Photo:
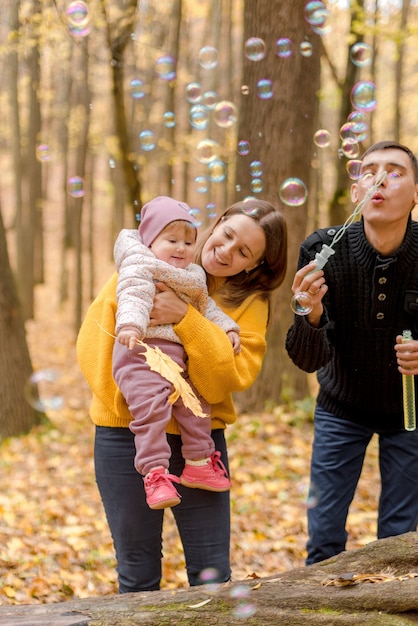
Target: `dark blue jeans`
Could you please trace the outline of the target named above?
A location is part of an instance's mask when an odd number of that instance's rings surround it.
[[[161,575],[163,510],[152,510],[146,505],[143,479],[134,466],[135,449],[133,433],[127,428],[96,427],[95,446],[94,450],[96,479],[115,547],[120,593],[154,590],[159,590]],[[205,570],[216,572],[216,582],[226,582],[231,574],[229,557],[230,539],[230,505],[229,492],[217,493],[175,485],[182,497],[180,504],[172,508],[184,550],[188,579],[191,586],[207,583],[200,575]],[[181,436],[167,435],[172,453],[169,471],[179,477],[184,466],[184,461],[181,455]],[[223,464],[228,467],[226,444],[223,429],[211,431],[216,450],[221,451]]]
[[[311,484],[315,490],[317,504],[308,510],[308,527],[309,539],[307,543],[308,556],[306,561],[308,565],[328,558],[345,550],[347,537],[346,526],[347,515],[360,477],[366,450],[374,432],[364,427],[339,418],[317,406],[315,411],[314,428],[314,439],[311,466]],[[393,536],[416,530],[418,521],[418,430],[410,432],[399,430],[379,433],[379,459],[381,482],[381,489],[379,502],[377,538]]]

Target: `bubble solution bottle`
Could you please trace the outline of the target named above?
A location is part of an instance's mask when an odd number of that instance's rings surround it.
[[[416,418],[415,395],[415,388],[414,375],[402,374],[403,394],[404,418],[404,426],[407,431],[412,431],[416,429]],[[412,335],[410,330],[404,330],[402,334],[403,343],[405,343],[412,340]]]

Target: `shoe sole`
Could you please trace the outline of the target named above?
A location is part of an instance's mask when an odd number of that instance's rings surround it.
[[[178,498],[172,498],[174,499],[166,500],[152,504],[148,504],[149,508],[156,510],[173,507],[179,504],[181,500]]]
[[[230,487],[220,488],[209,486],[207,484],[195,482],[196,483],[189,482],[186,480],[180,477],[180,481],[182,485],[191,488],[198,488],[204,490],[215,492],[225,492],[230,490]]]

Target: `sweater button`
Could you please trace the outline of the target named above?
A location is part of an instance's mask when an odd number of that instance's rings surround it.
[[[381,284],[385,284],[387,282],[387,278],[385,277],[380,277],[378,281],[380,285]]]
[[[382,293],[381,292],[378,296],[378,300],[380,301],[384,301],[386,298],[386,294]]]
[[[380,312],[378,313],[377,313],[376,317],[379,321],[380,320],[384,319],[384,313]]]

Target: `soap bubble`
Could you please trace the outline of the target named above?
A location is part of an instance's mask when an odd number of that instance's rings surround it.
[[[291,56],[292,54],[292,42],[290,39],[286,38],[279,38],[276,42],[276,55],[279,57],[283,58],[287,58]]]
[[[361,171],[362,161],[358,159],[353,159],[346,162],[346,170],[351,180],[358,180],[361,176]]]
[[[189,212],[194,218],[195,223],[195,227],[198,228],[203,224],[202,215],[202,211],[198,208],[191,208]]]
[[[206,193],[208,190],[208,178],[205,176],[201,175],[195,177],[194,181],[196,185],[196,191],[199,193]]]
[[[376,108],[377,104],[375,93],[375,84],[370,81],[360,81],[352,88],[351,95],[351,101],[355,109],[363,111],[372,111]]]
[[[192,127],[199,130],[203,130],[206,129],[209,123],[209,111],[206,106],[200,105],[195,105],[190,109],[189,116],[189,122]]]
[[[206,568],[200,572],[199,577],[200,581],[204,583],[209,583],[217,580],[217,579],[219,575],[218,570],[215,568]]]
[[[265,57],[266,51],[265,41],[260,38],[256,37],[251,37],[245,42],[244,47],[244,52],[246,57],[251,61],[259,61]]]
[[[197,160],[202,163],[208,163],[217,158],[220,150],[220,146],[216,141],[209,139],[204,139],[198,143],[196,150]]]
[[[168,82],[173,80],[176,76],[176,61],[172,56],[168,55],[164,55],[157,60],[155,67],[156,74],[163,80]]]
[[[142,99],[145,95],[144,87],[144,83],[141,79],[137,78],[130,81],[130,90],[132,98],[137,99]]]
[[[317,486],[313,483],[311,483],[309,487],[309,489],[305,504],[307,509],[312,509],[316,507],[317,506],[320,499],[320,491]]]
[[[244,206],[241,210],[244,215],[251,216],[249,217],[258,215],[258,208],[255,206],[251,205],[249,206]],[[249,196],[245,198],[244,202],[247,202],[256,200],[256,198]]]
[[[218,95],[216,91],[208,91],[204,93],[203,93],[201,101],[201,103],[209,109],[211,110],[215,107],[218,100]]]
[[[219,571],[215,568],[206,568],[200,572],[199,577],[201,583],[208,586],[206,589],[209,592],[213,593],[217,593],[220,587],[220,583],[218,582],[219,578]]]
[[[250,188],[253,193],[259,193],[263,191],[263,183],[261,179],[259,178],[252,178],[251,182],[250,183]]]
[[[342,141],[341,148],[343,155],[348,158],[353,159],[359,156],[360,150],[359,144],[356,139],[352,138],[347,138]]]
[[[240,140],[238,143],[237,147],[237,151],[239,155],[244,156],[248,155],[250,152],[250,143],[246,140]]]
[[[226,164],[219,159],[213,159],[208,165],[208,175],[210,181],[216,183],[223,182],[226,177]]]
[[[87,36],[90,32],[89,23],[90,20],[88,7],[86,3],[80,0],[75,1],[70,3],[67,8],[65,13],[69,30],[72,35],[79,37]]]
[[[254,604],[249,600],[251,595],[251,590],[245,585],[237,585],[231,589],[230,596],[232,599],[237,601],[237,603],[232,612],[236,618],[247,618],[252,616],[256,613],[256,608]]]
[[[255,160],[250,163],[249,169],[251,176],[255,177],[259,177],[262,175],[263,171],[263,166],[261,161]]]
[[[67,190],[70,196],[77,198],[83,197],[85,195],[84,186],[84,179],[78,176],[73,176],[68,179],[67,184]]]
[[[268,99],[272,98],[273,94],[273,82],[269,79],[260,79],[257,83],[257,96],[261,99]]]
[[[293,295],[290,304],[292,311],[296,314],[302,316],[308,315],[312,311],[313,307],[312,299],[311,295],[307,292],[300,292]]]
[[[324,3],[317,0],[313,0],[312,2],[308,2],[305,7],[305,18],[309,25],[310,24],[313,31],[318,35],[324,35],[332,29],[326,24],[330,14],[327,8]]]
[[[283,181],[279,189],[279,196],[283,203],[289,206],[300,206],[304,204],[307,198],[307,190],[306,186],[304,182],[298,178],[294,177],[291,177]]]
[[[359,67],[367,66],[371,64],[373,52],[371,46],[364,42],[359,42],[350,47],[350,58],[353,64]]]
[[[171,128],[175,126],[176,124],[176,116],[174,112],[168,111],[164,113],[163,118],[163,123],[166,128]]]
[[[196,82],[191,82],[186,85],[185,92],[187,101],[192,104],[196,104],[200,102],[202,98],[202,87],[200,83]]]
[[[312,44],[311,43],[307,41],[303,41],[300,45],[300,52],[303,57],[308,57],[312,56],[313,50]]]
[[[209,46],[204,46],[199,52],[198,58],[200,66],[205,69],[213,69],[217,67],[218,63],[218,53],[215,47]]]
[[[233,102],[227,101],[220,101],[215,107],[213,113],[213,118],[216,124],[220,127],[224,128],[228,128],[232,126],[236,123],[238,116],[237,108]]]
[[[308,486],[302,484],[298,490],[301,494],[303,506],[307,509],[312,509],[316,507],[319,501],[319,490],[312,481]]]
[[[233,609],[233,613],[235,617],[240,618],[242,619],[251,617],[255,614],[256,610],[256,606],[254,604],[250,603],[240,603]]]
[[[311,25],[313,31],[319,35],[323,35],[327,33],[330,29],[326,23],[328,19],[330,14],[324,3],[318,0],[314,0],[309,2],[305,6],[305,18],[307,22]]]
[[[56,383],[60,376],[59,372],[53,369],[45,369],[34,372],[28,379],[25,384],[24,391],[25,397],[28,403],[36,410],[42,412],[61,409],[64,405],[64,400],[60,394]]]
[[[354,122],[349,121],[351,122],[345,122],[340,128],[339,133],[340,137],[342,140],[350,138],[354,139],[355,137],[354,126],[355,126]]]
[[[217,214],[216,207],[215,203],[208,203],[205,208],[206,208],[207,216],[209,219],[213,219],[217,217]]]
[[[43,162],[49,162],[51,158],[50,155],[49,147],[47,144],[43,143],[36,146],[36,157],[38,161]]]
[[[363,136],[367,133],[369,126],[368,119],[366,114],[360,111],[352,111],[347,118],[347,121],[352,124],[352,131],[355,135],[359,141],[364,141]],[[359,138],[361,135],[362,139]]]
[[[312,0],[306,4],[304,9],[305,19],[311,26],[321,26],[330,13],[323,2],[319,0]]]
[[[314,137],[314,143],[319,147],[324,148],[329,146],[330,145],[331,137],[330,132],[325,129],[320,129],[315,132]]]
[[[361,111],[353,110],[347,117],[347,121],[354,124],[354,132],[358,132],[357,125],[358,124],[362,125],[360,129],[361,131],[364,130],[364,127],[368,127],[368,115],[365,113]]]
[[[150,130],[144,130],[139,133],[139,138],[140,148],[144,151],[152,151],[156,146],[155,133]]]

